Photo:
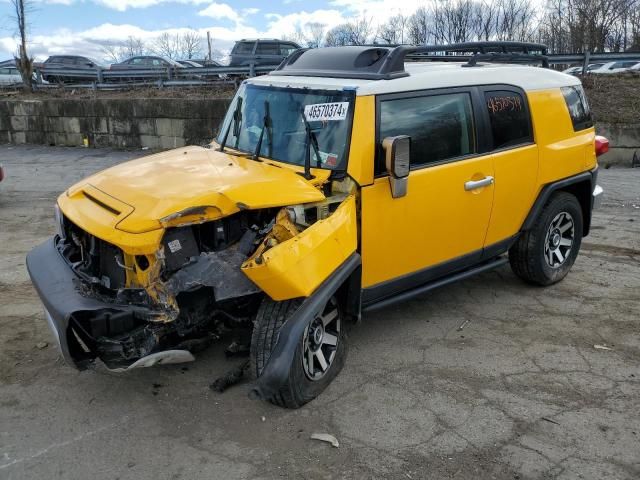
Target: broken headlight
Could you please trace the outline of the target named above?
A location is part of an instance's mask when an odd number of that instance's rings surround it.
[[[56,202],[54,209],[56,232],[59,237],[64,240],[66,236],[64,225],[64,217],[58,204]]]

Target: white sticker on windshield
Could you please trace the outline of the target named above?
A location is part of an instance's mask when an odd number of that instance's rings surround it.
[[[328,103],[305,105],[304,112],[307,121],[328,121],[345,120],[348,112],[349,102],[338,102],[334,103]]]

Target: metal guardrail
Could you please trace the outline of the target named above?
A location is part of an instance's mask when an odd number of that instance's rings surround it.
[[[185,87],[235,83],[230,77],[251,77],[273,71],[277,66],[256,66],[252,64],[245,67],[231,67],[227,66],[205,67],[130,69],[80,69],[48,68],[44,66],[36,66],[36,89],[47,89],[62,86],[68,88],[91,88],[103,90],[111,90],[141,86],[174,87]],[[636,60],[640,63],[640,53],[593,53],[587,52],[583,54],[555,54],[547,55],[549,64],[582,64],[584,74],[588,65],[595,62],[606,62],[622,60]],[[468,60],[472,56],[466,55],[453,55],[413,54],[410,58],[417,60],[462,61]],[[71,79],[73,82],[43,83],[44,77],[51,78]]]
[[[117,83],[125,83],[130,84],[131,81],[160,80],[165,84],[170,81],[216,80],[231,75],[252,77],[258,74],[267,73],[273,70],[277,66],[256,66],[252,64],[246,67],[190,67],[180,68],[170,67],[166,68],[110,69],[75,69],[36,67],[36,82],[41,85],[44,79],[78,79],[98,84]]]

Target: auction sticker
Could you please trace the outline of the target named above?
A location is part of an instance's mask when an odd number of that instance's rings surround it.
[[[304,112],[307,121],[330,121],[345,120],[348,112],[349,102],[338,102],[334,103],[328,103],[305,105]]]

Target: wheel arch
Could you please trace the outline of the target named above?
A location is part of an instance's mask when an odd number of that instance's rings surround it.
[[[522,232],[530,230],[541,213],[544,207],[549,201],[554,193],[563,191],[574,195],[578,201],[581,207],[583,218],[583,237],[588,235],[590,230],[593,200],[592,193],[596,183],[597,169],[581,173],[580,174],[547,184],[542,189],[532,207],[520,230]]]

